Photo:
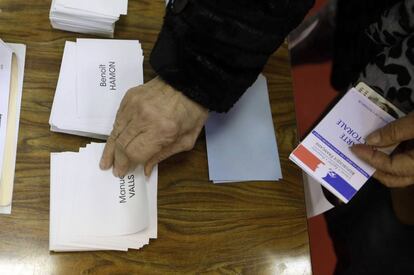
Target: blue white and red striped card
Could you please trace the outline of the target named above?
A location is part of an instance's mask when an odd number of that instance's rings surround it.
[[[349,90],[343,97],[312,131],[307,136],[290,155],[290,159],[303,169],[307,173],[340,199],[346,203],[350,200],[373,174],[376,170],[366,163],[359,159],[351,152],[350,147],[355,144],[365,143],[365,137],[375,130],[380,128],[391,122],[404,114],[391,104],[362,82],[357,87]],[[396,146],[383,150],[387,153],[391,153]]]

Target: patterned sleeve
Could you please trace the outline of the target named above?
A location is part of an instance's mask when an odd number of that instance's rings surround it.
[[[414,84],[414,0],[406,0],[397,4],[392,8],[384,13],[380,20],[372,25],[367,30],[367,34],[378,46],[383,48],[383,51],[374,58],[374,60],[367,65],[361,74],[358,81],[362,81],[374,88],[388,99],[403,111],[407,113],[414,110],[414,94],[413,90]]]

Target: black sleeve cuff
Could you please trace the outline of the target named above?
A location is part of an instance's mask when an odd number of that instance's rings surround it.
[[[312,4],[314,0],[292,0],[288,1],[274,0],[263,1],[259,4],[255,1],[245,1],[189,0],[184,7],[180,4],[183,0],[175,0],[175,4],[169,4],[163,26],[150,57],[150,63],[158,75],[165,81],[191,99],[211,110],[219,112],[225,112],[229,110],[245,91],[254,82],[266,63],[269,57],[283,42],[287,34],[301,21]],[[179,11],[174,11],[174,5],[180,6]]]

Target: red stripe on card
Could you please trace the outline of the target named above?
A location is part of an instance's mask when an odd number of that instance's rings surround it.
[[[317,168],[319,164],[323,164],[324,163],[306,148],[302,145],[300,145],[293,151],[293,155],[300,160],[310,168],[311,170],[316,171]]]

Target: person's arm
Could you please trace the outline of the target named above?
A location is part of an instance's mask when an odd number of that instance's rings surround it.
[[[414,112],[402,118],[398,119],[382,128],[372,133],[366,138],[367,144],[359,144],[351,147],[352,151],[361,159],[376,169],[374,176],[376,178],[385,185],[389,187],[405,187],[414,184]],[[397,151],[390,155],[381,152],[378,148],[385,148],[399,144]]]
[[[384,13],[380,20],[369,27],[367,34],[382,50],[366,67],[361,74],[358,81],[363,81],[385,97],[401,110],[410,114],[391,123],[367,137],[367,145],[359,145],[353,148],[355,154],[378,170],[373,176],[389,187],[402,187],[414,184],[414,152],[413,148],[414,136],[414,53],[413,49],[414,43],[414,1],[406,0],[400,2]],[[402,143],[396,152],[389,156],[375,149],[385,147]]]
[[[313,4],[314,0],[261,0],[256,1],[246,0],[176,0],[168,5],[163,27],[152,52],[150,62],[154,69],[161,78],[176,89],[182,92],[192,100],[197,102],[210,110],[221,112],[228,111],[246,90],[254,82],[266,63],[269,57],[283,42],[288,33],[300,23]]]
[[[303,18],[315,0],[187,0],[176,0],[168,5],[164,24],[151,56],[151,63],[159,76],[144,85],[131,89],[124,98],[119,109],[112,133],[107,142],[100,165],[103,170],[113,167],[114,176],[123,176],[138,165],[144,165],[146,174],[149,175],[154,165],[167,158],[182,151],[191,150],[207,118],[209,110],[221,112],[228,111],[246,90],[256,79],[270,56],[282,43],[287,35]]]

